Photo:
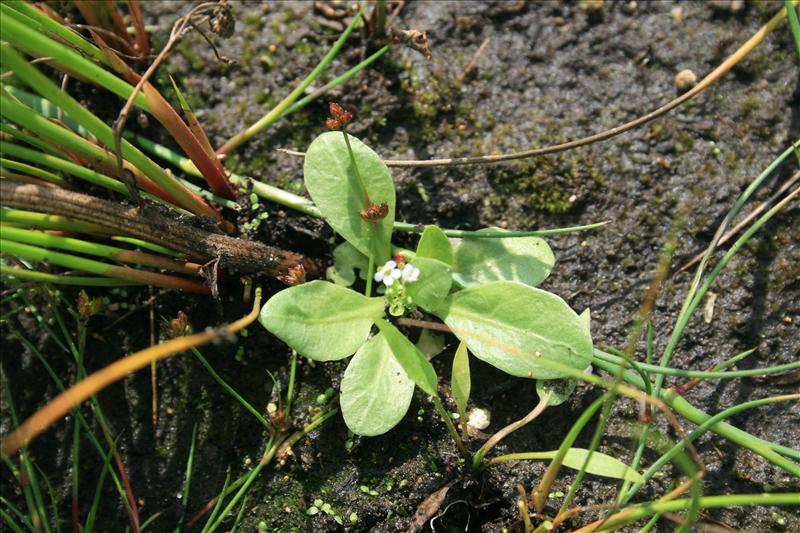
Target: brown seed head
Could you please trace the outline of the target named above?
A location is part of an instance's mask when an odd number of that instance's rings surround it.
[[[286,273],[277,277],[277,279],[290,286],[298,285],[306,282],[306,271],[304,266],[302,263],[298,263],[288,268]]]
[[[350,112],[346,110],[340,105],[334,102],[329,102],[329,110],[331,117],[326,122],[327,128],[333,130],[340,129],[347,125],[351,121],[353,116]]]
[[[361,218],[373,223],[378,223],[388,215],[388,204],[384,202],[380,204],[370,203],[367,209],[359,212]]]

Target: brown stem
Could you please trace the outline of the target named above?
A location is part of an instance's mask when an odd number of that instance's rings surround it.
[[[555,153],[609,139],[642,125],[669,112],[700,93],[716,82],[757,46],[786,16],[786,9],[781,9],[774,17],[763,26],[735,52],[697,84],[694,88],[653,111],[634,120],[599,133],[551,146],[504,154],[425,160],[384,160],[385,164],[390,167],[429,167],[495,163]],[[303,152],[287,150],[278,150],[293,156],[305,156]],[[792,0],[794,6],[799,0]]]
[[[125,235],[157,243],[184,254],[190,259],[205,262],[219,259],[220,266],[240,272],[265,274],[275,277],[285,277],[291,269],[301,265],[309,275],[315,275],[317,266],[304,256],[260,243],[208,232],[159,211],[157,207],[149,206],[142,208],[126,206],[75,192],[14,183],[3,180],[0,184],[0,193],[4,206],[64,216],[97,224]]]

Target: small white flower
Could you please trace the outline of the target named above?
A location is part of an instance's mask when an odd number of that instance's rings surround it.
[[[419,277],[420,273],[419,269],[410,264],[405,264],[402,270],[402,283],[411,283],[417,281]]]
[[[388,260],[375,274],[373,279],[377,282],[383,282],[386,286],[390,286],[398,279],[402,276],[402,272],[396,268],[397,264],[394,260]]]

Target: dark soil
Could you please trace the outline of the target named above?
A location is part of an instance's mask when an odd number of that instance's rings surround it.
[[[675,268],[703,249],[737,196],[797,135],[800,122],[797,61],[788,28],[784,23],[718,84],[666,117],[613,140],[556,155],[497,165],[393,171],[398,189],[398,220],[465,229],[498,226],[521,230],[610,221],[604,230],[548,238],[559,262],[543,288],[562,296],[576,311],[591,307],[594,342],[623,347],[666,243],[676,243]],[[386,158],[422,159],[503,152],[551,144],[607,129],[650,111],[675,96],[674,75],[687,67],[700,76],[711,71],[782,7],[782,2],[748,2],[740,11],[700,2],[605,2],[598,12],[581,3],[492,1],[483,2],[409,2],[397,17],[396,26],[429,31],[433,52],[430,62],[414,51],[397,47],[359,78],[328,96],[355,110],[354,132]],[[250,489],[239,530],[255,531],[263,520],[268,531],[333,531],[341,529],[332,515],[305,513],[316,498],[328,503],[350,531],[399,531],[407,529],[420,502],[443,485],[452,483],[434,530],[498,532],[518,527],[517,484],[531,491],[547,465],[542,462],[513,463],[494,468],[477,481],[464,473],[458,452],[428,399],[419,390],[404,422],[383,437],[352,439],[338,414],[296,446],[284,464],[267,467]],[[195,358],[188,354],[158,364],[159,420],[151,423],[149,374],[141,371],[98,396],[120,445],[144,518],[161,513],[149,528],[156,531],[173,530],[181,512],[180,495],[193,427],[197,427],[197,452],[188,510],[191,514],[221,490],[227,471],[236,479],[260,458],[265,442],[262,426],[216,384]],[[237,34],[218,45],[221,54],[238,60],[233,67],[219,62],[199,35],[189,36],[158,75],[167,95],[166,74],[173,74],[216,145],[259,118],[311,70],[339,33],[310,3],[234,3]],[[800,352],[800,249],[797,204],[767,224],[730,264],[711,289],[717,294],[712,321],[692,319],[672,365],[703,370],[747,348],[758,348],[739,368],[761,367],[794,361]],[[30,337],[66,381],[75,374],[72,359],[23,311],[3,321],[3,366],[19,416],[24,418],[58,392],[37,360],[15,335]],[[327,107],[319,101],[242,147],[228,163],[230,169],[297,192],[302,188],[302,162],[275,150],[281,147],[302,150],[322,129]],[[217,371],[254,405],[263,408],[275,392],[267,370],[285,385],[289,358],[288,348],[254,324],[237,344],[224,343],[201,350]],[[797,491],[800,483],[756,455],[711,434],[696,443],[706,467],[705,495]],[[91,320],[85,362],[93,370],[150,343],[149,290],[101,291],[109,300],[102,315]],[[510,378],[473,358],[473,403],[492,411],[491,432],[528,412],[537,401],[533,382]],[[556,449],[579,413],[600,393],[585,387],[495,448],[497,453]],[[333,234],[320,222],[265,203],[270,215],[255,238],[328,261]],[[688,394],[691,403],[712,414],[743,401],[798,391],[796,379],[744,379],[702,383]],[[234,278],[219,303],[171,294],[158,298],[154,317],[174,318],[183,309],[195,330],[233,320],[249,309]],[[58,509],[68,525],[72,418],[57,425],[31,446],[31,455],[63,498]],[[799,508],[736,507],[706,511],[706,522],[750,531],[800,531]],[[800,407],[794,402],[748,411],[730,422],[755,435],[790,446],[800,441]],[[663,351],[692,276],[687,271],[668,278],[653,310],[657,355]],[[302,362],[297,413],[306,418],[320,392],[337,385],[344,365]],[[638,405],[620,400],[600,449],[623,460],[630,459]],[[82,442],[80,503],[85,517],[102,463],[88,442]],[[588,475],[575,501],[579,506],[612,502],[617,484]],[[126,524],[124,507],[109,487],[97,520],[100,531],[118,531]],[[162,37],[187,4],[145,2],[143,9]],[[328,71],[340,74],[376,47],[362,36],[352,39]],[[681,472],[669,468],[642,493],[651,500],[665,493]],[[769,197],[789,174],[786,167],[769,179],[755,201]],[[435,360],[446,396],[452,346]],[[4,470],[2,496],[25,507]],[[654,425],[657,436],[674,441],[674,432],[660,416]],[[573,472],[564,471],[553,490],[567,492]],[[489,40],[471,72],[465,72],[482,42]],[[2,409],[2,434],[11,428],[8,409]],[[587,446],[592,430],[586,428],[576,445]],[[658,530],[670,531],[674,525],[664,517]],[[280,289],[279,283],[267,282],[268,295]],[[553,514],[561,503],[557,497],[546,511]],[[76,292],[64,289],[65,299],[75,302]],[[46,302],[31,296],[48,317]]]

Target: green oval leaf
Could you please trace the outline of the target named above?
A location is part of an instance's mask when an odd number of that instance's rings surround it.
[[[454,265],[454,258],[453,249],[448,237],[438,226],[430,225],[425,227],[417,247],[416,254],[417,257],[426,257],[436,259],[450,266]]]
[[[636,483],[645,483],[644,479],[640,474],[617,459],[602,453],[596,451],[593,452],[586,468],[586,472],[601,476],[619,479],[624,479]],[[576,470],[580,470],[590,450],[578,448],[570,448],[567,452],[562,463],[563,465]]]
[[[272,297],[263,307],[260,313],[259,320],[264,327],[302,355],[320,361],[338,360],[353,354],[365,341],[375,320],[383,316],[385,302],[383,298],[369,298],[354,291],[323,281],[317,280],[283,290]]]
[[[441,304],[448,294],[452,285],[452,270],[447,264],[435,259],[416,257],[409,263],[421,271],[416,281],[405,284],[407,293],[416,305],[428,311],[432,311]]]
[[[424,355],[392,324],[381,319],[376,321],[376,325],[384,336],[395,358],[415,384],[431,396],[437,396],[437,378],[434,368]]]
[[[462,340],[457,349],[453,361],[451,373],[451,389],[453,398],[456,404],[460,416],[464,417],[471,390],[471,378],[467,346]],[[462,421],[466,424],[466,418]]]
[[[395,190],[390,171],[376,153],[355,137],[348,136],[355,160],[366,191],[361,186],[352,165],[343,133],[338,131],[322,133],[313,141],[307,150],[304,162],[304,177],[306,188],[327,222],[341,235],[364,255],[369,256],[373,251],[376,264],[380,264],[390,258],[390,241],[395,214]],[[359,212],[366,209],[364,192],[369,195],[370,201],[377,204],[386,203],[388,207],[388,215],[376,224],[360,218]]]
[[[591,331],[591,321],[590,308],[586,308],[579,316],[586,329],[590,333]]]
[[[555,263],[555,258],[548,244],[543,239],[536,237],[517,237],[513,238],[465,238],[455,247],[454,279],[460,286],[467,287],[498,280],[517,281],[532,286],[538,285],[548,277]],[[501,230],[491,228],[479,231],[490,231],[495,233]]]
[[[348,242],[344,242],[335,248],[333,253],[334,265],[326,270],[326,277],[337,285],[348,286],[352,285],[356,279],[355,269],[360,270],[360,277],[366,280],[366,273],[368,269],[368,257],[357,250],[353,245]]]
[[[536,380],[536,390],[540,399],[547,399],[547,406],[554,406],[559,405],[565,402],[577,386],[577,380],[572,378],[562,378],[564,379],[546,380]]]
[[[453,331],[458,338],[464,341],[475,356],[514,376],[542,379],[555,379],[565,377],[563,373],[547,367],[543,362],[549,360],[581,370],[590,364],[592,356],[592,340],[581,319],[562,299],[551,293],[516,282],[497,281],[457,292],[450,296],[436,312]]]
[[[383,334],[378,334],[372,338],[357,351],[345,371],[341,385],[340,405],[344,419],[348,428],[358,435],[373,436],[385,433],[397,424],[407,412],[413,395],[414,383],[408,376],[394,356]]]
[[[423,329],[415,345],[426,358],[430,360],[444,350],[445,344],[445,340],[443,334],[436,333],[429,329]]]

